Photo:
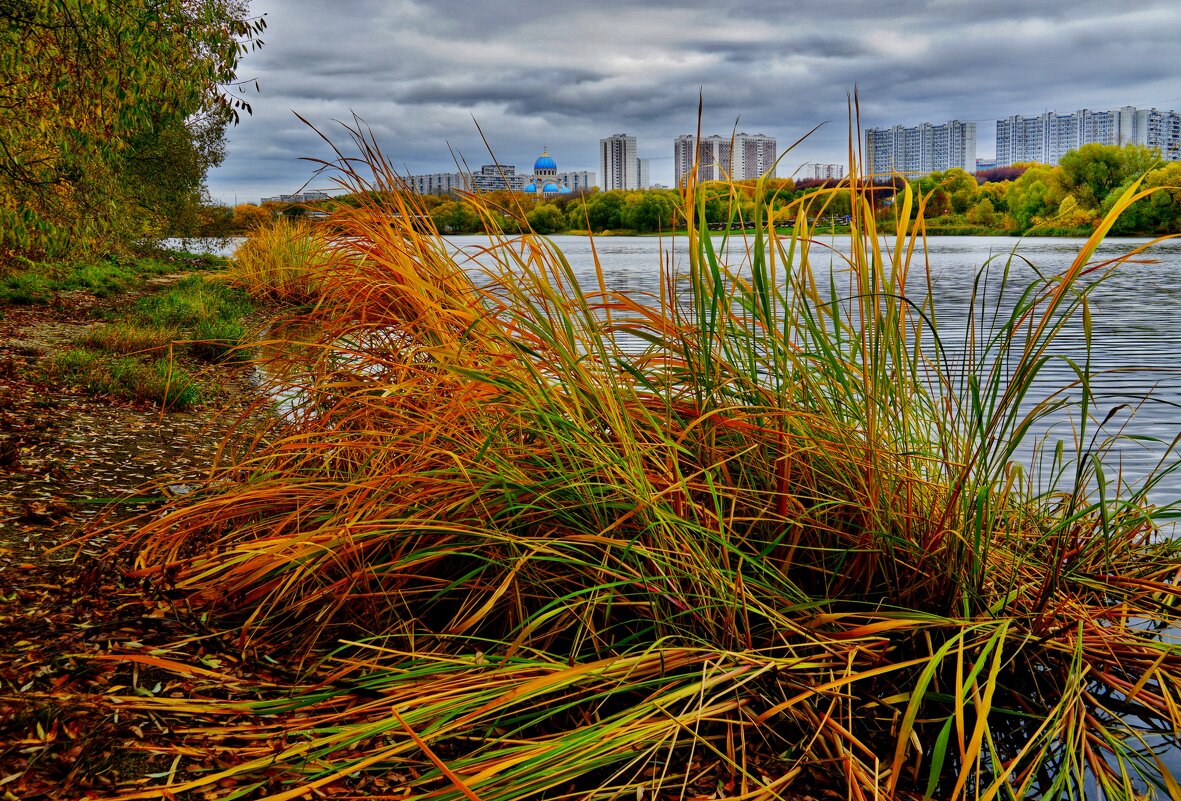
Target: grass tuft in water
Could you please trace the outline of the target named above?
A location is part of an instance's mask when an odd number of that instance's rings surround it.
[[[255,297],[287,303],[298,303],[314,301],[318,298],[324,273],[334,261],[333,250],[335,246],[325,227],[280,216],[270,223],[256,228],[235,253],[228,272],[229,279]]]

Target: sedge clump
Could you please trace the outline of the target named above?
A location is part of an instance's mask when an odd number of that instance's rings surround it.
[[[243,648],[275,645],[320,665],[304,685],[262,689],[262,700],[177,702],[174,713],[222,717],[186,747],[225,758],[222,743],[267,737],[256,716],[280,714],[287,743],[245,754],[219,772],[157,785],[150,792],[208,791],[222,781],[287,783],[283,797],[349,777],[403,775],[407,789],[440,798],[655,797],[782,798],[823,781],[856,798],[1081,796],[1095,785],[1111,798],[1148,790],[1177,797],[1178,783],[1150,746],[1149,729],[1177,734],[1181,647],[1161,633],[1177,627],[1179,550],[1162,532],[1162,511],[1103,471],[1117,436],[1091,450],[1094,405],[1081,367],[1077,441],[1061,448],[1067,483],[1041,489],[1016,463],[1015,448],[1036,421],[1062,404],[1028,397],[1066,318],[1088,314],[1087,292],[1120,264],[1091,258],[1121,211],[1146,194],[1131,183],[1064,273],[1018,289],[1014,305],[990,309],[988,330],[964,333],[964,358],[951,367],[923,292],[924,199],[903,190],[884,208],[875,185],[857,175],[799,201],[791,234],[777,234],[758,186],[749,222],[734,191],[732,235],[709,237],[692,176],[684,188],[683,264],[660,264],[662,293],[643,298],[580,282],[558,247],[539,235],[499,235],[504,210],[469,195],[463,202],[488,223],[489,238],[474,263],[447,242],[362,130],[340,180],[361,205],[315,234],[317,304],[300,318],[300,337],[266,366],[290,401],[249,455],[221,467],[204,488],[139,521],[134,572],[237,625]],[[839,205],[850,210],[850,254],[834,269],[812,226]]]

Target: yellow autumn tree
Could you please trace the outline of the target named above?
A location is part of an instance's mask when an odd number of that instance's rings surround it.
[[[220,159],[223,128],[250,107],[231,91],[240,57],[258,43],[264,20],[249,18],[244,0],[0,0],[0,261],[15,255],[41,256],[113,247],[160,226],[154,221],[140,226],[137,217],[169,214],[167,205],[191,193],[194,176],[199,184],[206,168]]]

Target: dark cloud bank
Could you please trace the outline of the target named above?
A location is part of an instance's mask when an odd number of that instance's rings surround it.
[[[303,158],[330,158],[331,150],[296,116],[297,112],[334,140],[346,140],[337,122],[363,118],[392,162],[410,173],[455,169],[448,145],[474,167],[490,161],[476,122],[502,162],[527,167],[545,144],[564,169],[597,169],[598,138],[622,131],[638,136],[640,156],[652,158],[652,180],[671,183],[672,138],[695,129],[700,91],[705,134],[735,129],[775,135],[782,148],[819,123],[827,124],[783,159],[783,175],[805,162],[844,162],[848,141],[850,96],[856,90],[862,127],[957,119],[977,121],[980,156],[991,155],[994,122],[1000,116],[1123,106],[1181,107],[1181,68],[1171,54],[1181,23],[1181,5],[1172,0],[1140,3],[1126,12],[1107,2],[906,0],[895,2],[646,2],[576,3],[558,0],[476,4],[454,0],[340,0],[253,0],[252,11],[267,14],[266,46],[241,64],[240,77],[257,78],[263,91],[249,98],[256,113],[231,132],[228,161],[210,176],[210,190],[224,202],[296,190],[312,176],[313,165]]]

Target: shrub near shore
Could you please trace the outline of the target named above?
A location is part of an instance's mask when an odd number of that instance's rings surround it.
[[[1156,633],[1177,623],[1179,553],[1157,527],[1168,514],[1120,483],[1103,457],[1120,439],[1097,440],[1084,366],[1077,442],[1046,458],[1069,481],[1044,491],[1013,458],[1031,423],[1062,405],[1052,398],[1023,405],[1065,317],[1087,313],[1087,291],[1119,264],[1091,262],[1097,244],[1141,193],[1132,182],[1065,273],[1025,288],[1015,309],[966,344],[967,369],[951,369],[934,341],[936,310],[909,301],[910,267],[921,263],[923,206],[904,190],[888,229],[880,230],[864,189],[828,189],[813,202],[850,205],[853,253],[831,279],[803,213],[792,236],[778,237],[756,190],[753,234],[724,246],[700,232],[707,196],[686,186],[688,274],[664,273],[661,298],[638,298],[580,285],[559,249],[539,235],[491,236],[475,279],[438,233],[407,222],[422,215],[370,140],[354,135],[375,174],[341,176],[367,202],[334,218],[340,243],[301,329],[315,334],[268,366],[298,397],[246,460],[222,467],[205,488],[146,519],[133,540],[137,574],[241,627],[240,644],[319,666],[301,686],[257,688],[261,700],[125,699],[123,703],[206,720],[176,758],[237,755],[216,772],[175,773],[127,798],[237,786],[231,798],[278,781],[285,799],[348,779],[357,787],[388,788],[394,775],[412,791],[453,799],[664,797],[778,798],[823,783],[855,798],[1082,796],[1090,780],[1115,798],[1148,788],[1176,798],[1180,789],[1126,713],[1177,734],[1181,650]],[[469,210],[497,231],[496,210],[471,197]],[[619,347],[622,333],[649,343],[639,355]],[[982,284],[976,303],[982,313],[996,289]]]
[[[267,223],[259,225],[236,251],[230,267],[229,277],[232,282],[261,300],[295,303],[313,300],[318,297],[320,274],[330,266],[332,258],[331,247],[327,233],[307,222],[280,216]]]

